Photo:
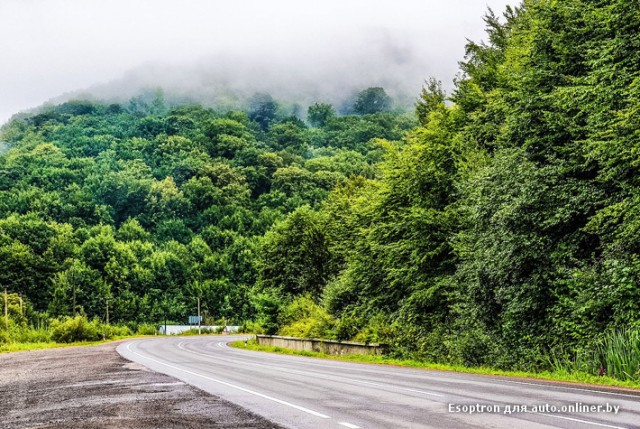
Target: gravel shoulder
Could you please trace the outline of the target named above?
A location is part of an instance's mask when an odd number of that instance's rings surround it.
[[[85,428],[113,428],[117,429],[140,428],[192,429],[211,428],[235,428],[278,429],[277,425],[220,398],[208,394],[169,376],[153,372],[140,365],[125,360],[114,350],[119,343],[109,343],[96,346],[75,347],[0,354],[0,426],[5,429],[48,428],[54,429]]]

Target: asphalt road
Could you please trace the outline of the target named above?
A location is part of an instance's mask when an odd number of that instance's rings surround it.
[[[129,341],[120,345],[117,351],[124,357],[159,372],[173,376],[208,392],[233,402],[285,427],[298,429],[347,428],[518,428],[640,428],[640,394],[608,391],[596,388],[513,380],[503,378],[324,360],[304,357],[281,355],[230,348],[227,343],[244,337],[164,337]],[[601,412],[589,409],[592,405],[605,407]],[[606,412],[606,406],[619,408],[618,412]],[[562,406],[575,408],[563,410]]]

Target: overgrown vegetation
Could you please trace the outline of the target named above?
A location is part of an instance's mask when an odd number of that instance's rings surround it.
[[[469,44],[454,91],[447,97],[437,79],[427,82],[416,108],[420,126],[409,133],[402,144],[381,143],[386,152],[374,178],[355,177],[337,185],[324,202],[313,210],[299,209],[265,235],[257,286],[288,304],[308,295],[314,299],[295,321],[281,316],[269,331],[294,332],[304,335],[322,326],[326,336],[390,342],[395,357],[450,364],[537,372],[554,368],[639,381],[636,332],[640,323],[637,154],[640,136],[637,117],[640,38],[635,30],[640,26],[638,5],[616,0],[590,2],[531,0],[516,8],[508,8],[502,20],[491,12],[486,17],[488,41]],[[278,314],[286,314],[288,305],[282,305]]]
[[[86,315],[64,316],[57,318],[47,318],[46,314],[35,311],[28,300],[23,299],[19,294],[7,294],[7,318],[2,317],[0,321],[0,351],[20,350],[43,347],[50,343],[61,344],[102,341],[120,337],[132,336],[135,332],[139,335],[152,335],[156,333],[156,327],[148,324],[113,325],[102,322],[96,318],[89,320]],[[0,294],[0,300],[4,309],[4,294]],[[16,346],[23,343],[25,347]]]
[[[453,93],[446,95],[437,79],[429,79],[418,99],[415,119],[392,111],[383,89],[370,87],[359,95],[353,115],[338,115],[330,104],[316,103],[309,108],[307,122],[265,94],[256,96],[246,112],[216,112],[196,106],[166,106],[161,99],[127,106],[71,102],[13,120],[1,133],[11,149],[0,157],[0,283],[28,299],[35,315],[66,316],[81,310],[90,318],[105,318],[108,305],[112,321],[128,323],[183,319],[200,297],[208,317],[224,318],[263,332],[390,343],[393,356],[447,364],[536,372],[555,368],[638,381],[637,333],[640,328],[639,145],[640,10],[637,4],[621,0],[525,0],[521,6],[507,9],[503,17],[487,14],[487,42],[469,43]]]
[[[126,336],[132,334],[131,330],[126,327],[118,327],[101,323],[97,320],[89,321],[83,316],[78,316],[72,317],[66,317],[60,320],[53,320],[51,324],[51,339],[60,343],[69,343],[83,341],[94,341],[110,339],[115,336]]]

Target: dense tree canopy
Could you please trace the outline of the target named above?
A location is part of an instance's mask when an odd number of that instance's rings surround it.
[[[415,105],[420,127],[408,134],[403,145],[381,143],[386,153],[372,180],[359,179],[339,184],[317,210],[321,224],[314,223],[330,249],[324,276],[328,276],[320,302],[336,320],[325,334],[392,342],[396,353],[474,365],[489,364],[507,368],[541,368],[549,364],[549,356],[586,349],[598,343],[607,330],[640,325],[637,153],[639,138],[637,121],[640,29],[639,7],[621,0],[583,1],[527,0],[517,8],[507,8],[503,20],[490,11],[486,17],[488,41],[481,43],[469,42],[458,80],[448,102],[439,82],[430,78]],[[365,106],[370,90],[362,92],[359,103]]]
[[[300,233],[307,230],[305,213],[316,216],[310,207],[317,207],[334,186],[360,174],[372,177],[380,153],[372,138],[400,139],[413,125],[411,119],[395,113],[383,118],[372,115],[338,117],[330,105],[320,105],[323,112],[313,130],[265,93],[252,98],[248,111],[217,112],[194,105],[166,107],[161,90],[132,99],[127,107],[84,101],[72,101],[17,118],[3,128],[1,140],[9,147],[0,157],[0,284],[23,296],[39,311],[55,317],[80,313],[105,319],[108,302],[111,322],[146,322],[167,319],[181,321],[194,311],[195,298],[200,297],[207,317],[241,321],[254,318],[253,290],[258,274],[258,256],[263,236],[271,226],[294,222],[284,217],[290,212],[302,216]],[[325,278],[305,265],[306,279],[292,279],[301,286],[282,284],[293,293],[314,289],[318,295]],[[300,255],[301,260],[319,250],[312,235],[300,246],[313,253]],[[368,131],[366,135],[353,134],[352,125]],[[316,266],[323,269],[322,255]]]

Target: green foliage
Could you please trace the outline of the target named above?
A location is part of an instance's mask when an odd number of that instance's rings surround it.
[[[326,280],[325,266],[328,259],[328,252],[318,215],[308,207],[301,207],[294,212],[285,220],[277,225],[265,235],[261,248],[258,268],[259,272],[259,281],[262,288],[279,289],[285,296],[290,295],[308,294],[319,296],[321,288]]]
[[[112,338],[115,336],[120,336],[131,335],[131,331],[126,327],[122,327],[107,325],[100,322],[96,319],[89,321],[85,316],[79,315],[74,317],[66,317],[59,320],[55,319],[51,321],[51,338],[55,341],[61,343],[67,343],[85,341],[95,341]]]
[[[157,331],[157,326],[151,324],[143,323],[138,325],[136,329],[136,334],[141,335],[153,335],[157,334],[158,330]]]
[[[388,316],[382,313],[378,313],[368,318],[367,324],[362,328],[359,331],[353,338],[353,340],[367,344],[371,343],[384,344],[389,344],[393,342],[393,340],[397,334],[398,327],[393,324]]]
[[[258,123],[262,130],[266,131],[269,127],[271,123],[275,121],[278,108],[277,104],[269,94],[264,94],[260,93],[254,95],[251,101],[251,106],[248,115],[249,119]]]
[[[442,83],[434,78],[430,78],[423,87],[418,101],[416,104],[416,115],[419,121],[422,126],[427,126],[428,124],[431,113],[444,108],[445,96],[444,90],[442,88]]]
[[[131,99],[128,107],[78,100],[42,109],[39,113],[17,117],[0,131],[4,149],[0,157],[0,284],[28,299],[36,312],[54,317],[84,315],[106,321],[108,310],[110,322],[136,324],[183,319],[194,311],[195,297],[186,286],[199,283],[202,308],[208,317],[242,321],[262,315],[273,322],[270,329],[276,329],[277,311],[271,317],[252,292],[258,275],[258,244],[267,230],[304,205],[318,206],[334,186],[355,174],[372,175],[376,156],[369,156],[370,140],[411,126],[398,113],[382,117],[338,117],[329,106],[318,104],[324,123],[312,130],[266,94],[254,96],[247,112],[217,112],[194,105],[169,108],[161,90],[151,90]],[[318,288],[324,278],[312,280],[317,271],[310,270],[302,288]],[[356,136],[348,127],[354,121],[369,130]],[[311,250],[319,235],[312,233],[306,249]],[[359,147],[358,151],[340,149],[336,146]],[[26,324],[36,324],[36,320],[27,314]],[[327,123],[334,123],[330,132]]]
[[[307,118],[310,124],[315,127],[324,127],[329,119],[336,116],[336,113],[332,105],[323,103],[314,103],[308,107],[308,111]]]
[[[257,327],[266,334],[271,335],[275,334],[278,330],[279,326],[278,318],[283,306],[283,298],[279,295],[277,290],[269,289],[263,292],[253,294],[253,304],[256,310],[257,316]]]
[[[336,321],[320,306],[309,296],[302,296],[297,298],[284,308],[280,314],[279,319],[281,327],[278,335],[306,338],[331,338],[333,335],[333,329]]]
[[[245,333],[261,334],[265,334],[265,330],[259,323],[252,321],[244,321],[240,328],[240,332]]]
[[[379,87],[370,87],[360,92],[357,96],[354,106],[354,111],[359,114],[370,114],[389,111],[391,108],[392,101],[383,88]]]
[[[582,373],[601,376],[606,375],[619,380],[640,382],[640,329],[627,327],[614,331],[608,331],[595,340],[593,344],[585,349],[576,351],[573,355],[569,355],[557,352],[553,353],[551,359],[551,365],[557,372]]]

